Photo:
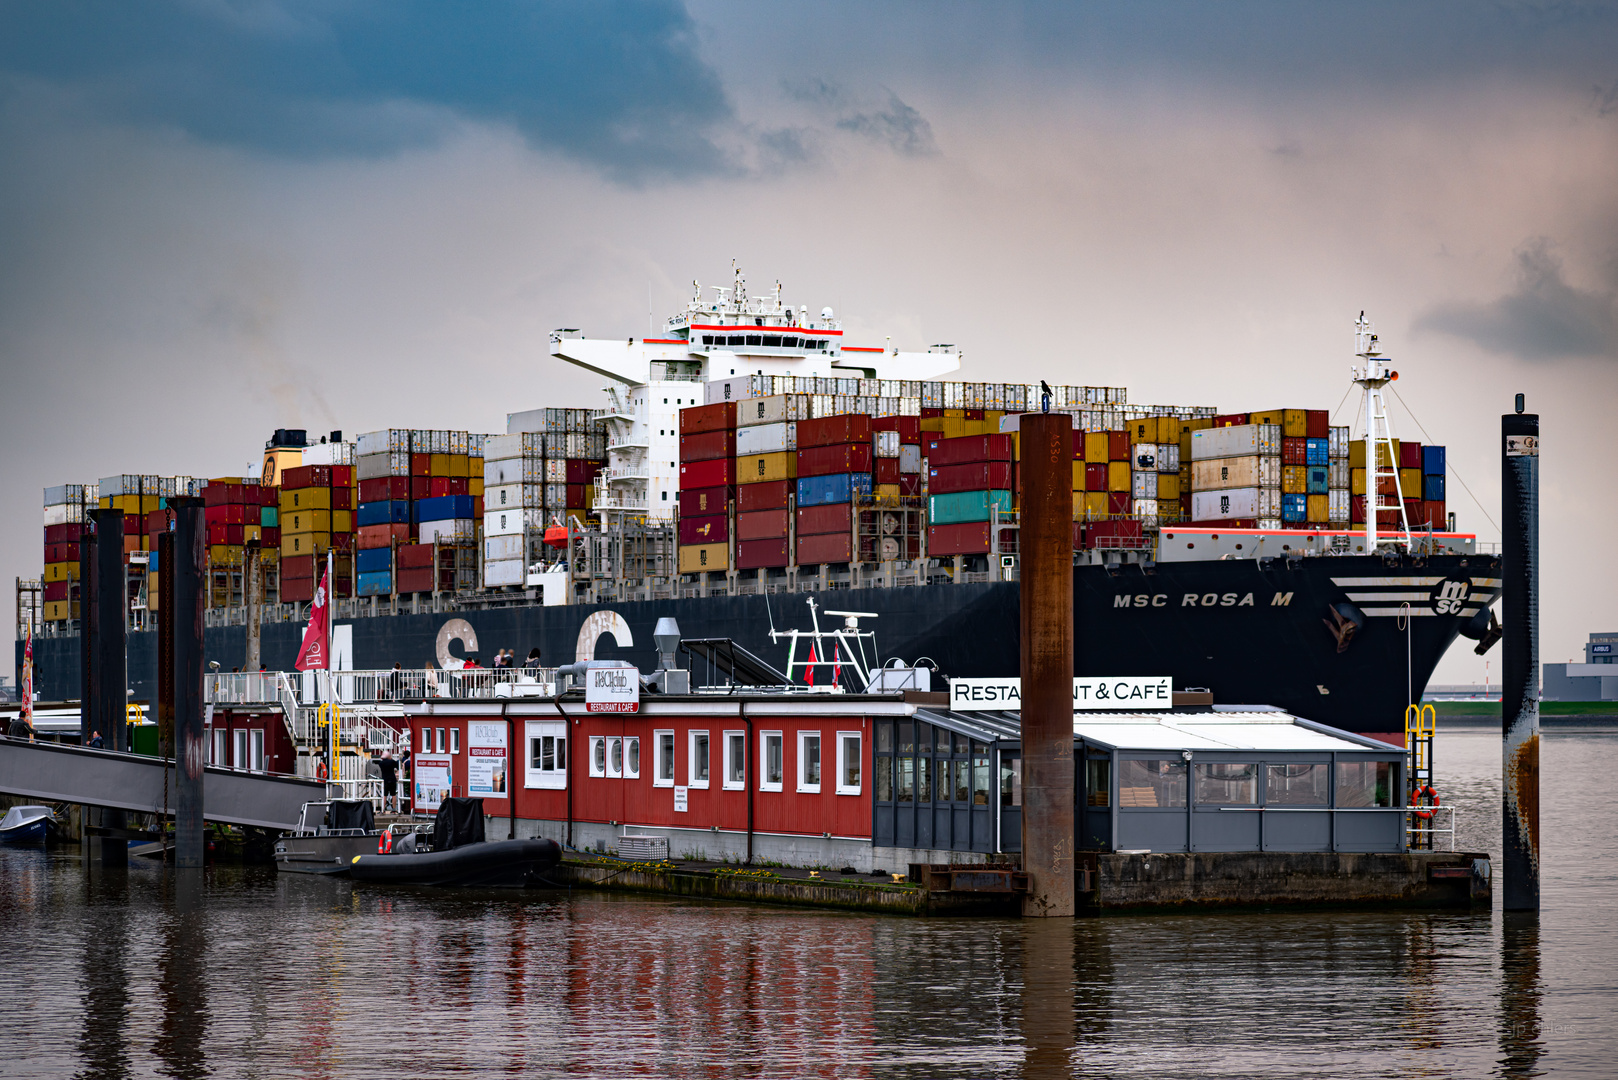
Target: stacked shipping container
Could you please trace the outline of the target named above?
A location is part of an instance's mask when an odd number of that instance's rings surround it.
[[[737,435],[738,408],[734,401],[681,409],[679,421],[680,445],[678,503],[678,565],[681,573],[721,571],[729,568],[731,504],[738,482]],[[763,554],[763,547],[738,550],[738,568],[744,555]],[[748,458],[749,467],[765,467],[763,459]],[[774,458],[769,465],[772,470],[780,463]],[[747,480],[762,481],[762,475]]]
[[[44,569],[42,577],[42,616],[45,622],[65,622],[79,617],[80,542],[88,509],[98,503],[97,485],[64,484],[44,489]]]
[[[994,518],[1009,515],[1013,508],[1013,492],[1018,489],[1013,434],[1006,433],[927,438],[927,551],[932,555],[986,554],[992,550]]]
[[[527,414],[540,430],[485,437],[483,452],[484,504],[482,526],[485,588],[524,586],[531,554],[529,534],[576,518],[582,523],[595,501],[597,477],[606,462],[606,437],[596,429],[596,411],[570,408],[550,408]]]

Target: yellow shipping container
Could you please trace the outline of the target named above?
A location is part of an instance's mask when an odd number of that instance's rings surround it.
[[[1179,473],[1160,473],[1157,482],[1157,497],[1160,504],[1170,501],[1178,501],[1181,491],[1181,481]]]
[[[1366,468],[1365,444],[1363,439],[1357,439],[1349,443],[1349,461],[1352,468]],[[1400,440],[1392,440],[1392,448],[1391,455],[1387,444],[1379,444],[1379,464],[1383,467],[1388,467],[1397,463],[1399,454]]]
[[[159,611],[161,594],[160,585],[160,575],[156,572],[147,572],[147,608],[151,611]]]
[[[1367,471],[1363,468],[1350,468],[1350,494],[1356,496],[1362,496],[1366,494],[1367,484]]]
[[[331,535],[329,531],[311,531],[283,535],[280,547],[280,553],[283,558],[294,556],[324,553],[331,545]]]
[[[950,416],[944,416],[940,432],[945,438],[955,438],[962,437],[968,433],[966,427],[968,422],[964,417]]]
[[[1084,492],[1086,485],[1086,463],[1081,460],[1072,462],[1071,473],[1071,490],[1078,492]]]
[[[468,494],[473,497],[482,497],[484,494],[484,480],[481,474],[468,476]]]
[[[331,514],[331,532],[336,533],[349,533],[354,531],[354,512],[350,510],[333,510]]]
[[[1283,425],[1283,410],[1272,410],[1265,412],[1254,412],[1250,414],[1250,424]]]
[[[1329,499],[1328,495],[1315,494],[1307,496],[1307,521],[1311,523],[1329,523]]]
[[[1290,465],[1282,467],[1282,494],[1307,494],[1307,470],[1305,466]]]
[[[678,572],[683,574],[711,571],[722,571],[728,569],[728,546],[725,542],[700,545],[683,545],[678,548]]]
[[[1088,463],[1107,463],[1110,459],[1108,433],[1104,431],[1086,431],[1084,438],[1084,460]]]
[[[1107,517],[1108,499],[1108,493],[1102,492],[1085,491],[1083,503],[1085,510],[1085,518],[1092,520],[1098,520]]]
[[[297,533],[314,532],[329,534],[332,530],[332,518],[333,512],[328,509],[300,510],[289,513],[284,510],[279,514],[280,526],[284,535]]]
[[[456,478],[471,477],[470,459],[468,455],[456,454],[449,456],[448,466],[449,470],[449,476]]]
[[[594,484],[584,485],[584,509],[588,511],[594,504],[594,496],[596,488]]]
[[[243,532],[244,545],[262,539],[262,525],[244,525]]]
[[[925,433],[943,433],[944,417],[925,417],[920,422],[920,430]]]
[[[1401,498],[1422,498],[1422,470],[1418,469],[1400,469],[1398,475]]]
[[[1308,433],[1307,411],[1299,409],[1287,409],[1281,410],[1282,418],[1282,433],[1284,437],[1306,437]]]
[[[770,453],[738,456],[736,460],[737,483],[742,484],[796,479],[796,453],[792,451],[779,451]]]
[[[43,582],[50,583],[65,581],[76,581],[80,579],[80,564],[76,561],[70,561],[45,564]]]
[[[1108,467],[1108,491],[1129,493],[1132,488],[1130,462],[1109,462]]]
[[[449,460],[452,455],[445,453],[431,453],[429,457],[429,475],[433,477],[447,477],[451,475],[449,471]]]
[[[141,512],[141,497],[137,494],[126,494],[111,497],[108,509],[120,510],[127,514],[137,514]]]
[[[966,410],[957,408],[948,408],[943,410],[943,418],[950,419],[965,419],[966,414]]]
[[[243,549],[241,545],[209,545],[209,562],[211,566],[241,566]]]
[[[79,601],[46,601],[44,605],[44,620],[49,622],[62,621],[79,617]]]
[[[901,486],[897,484],[875,484],[874,493],[876,501],[885,505],[896,505],[901,497]]]
[[[281,489],[278,498],[278,510],[281,515],[287,515],[298,510],[331,510],[331,492],[329,488],[308,487],[296,489]]]

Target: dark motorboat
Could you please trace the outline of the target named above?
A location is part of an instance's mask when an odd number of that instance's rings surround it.
[[[9,809],[0,821],[0,843],[35,843],[48,840],[58,828],[54,813],[48,806],[17,806]]]
[[[297,829],[282,836],[275,844],[274,855],[278,870],[297,873],[341,874],[346,872],[355,856],[368,853],[373,854],[378,850],[381,833],[375,828],[373,806],[367,800],[333,800],[328,802],[312,802],[304,804]]]
[[[530,876],[552,868],[561,860],[561,848],[555,841],[544,839],[485,841],[482,799],[450,798],[443,801],[436,816],[432,835],[433,851],[415,851],[414,835],[387,854],[361,854],[352,858],[348,873],[356,880],[379,883],[474,887],[522,887],[529,883]]]

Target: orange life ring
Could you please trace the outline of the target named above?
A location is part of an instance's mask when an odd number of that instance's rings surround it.
[[[324,781],[328,778],[328,770],[324,759],[317,759],[317,764],[315,773],[316,779]]]
[[[1431,799],[1430,806],[1435,808],[1441,806],[1441,800],[1430,784],[1425,784],[1416,790],[1414,797],[1418,800],[1424,797]],[[1432,819],[1434,810],[1417,810],[1414,815],[1423,819]]]
[[[378,850],[378,854],[391,854],[392,842],[391,829],[385,829],[379,834]]]

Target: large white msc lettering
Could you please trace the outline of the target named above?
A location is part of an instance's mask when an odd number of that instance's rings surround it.
[[[1073,706],[1075,711],[1124,709],[1129,710],[1167,710],[1173,707],[1172,679],[1168,676],[1155,677],[1074,677],[1073,682]],[[957,678],[950,681],[950,708],[955,711],[1019,711],[1021,707],[1021,679],[1012,678]]]

